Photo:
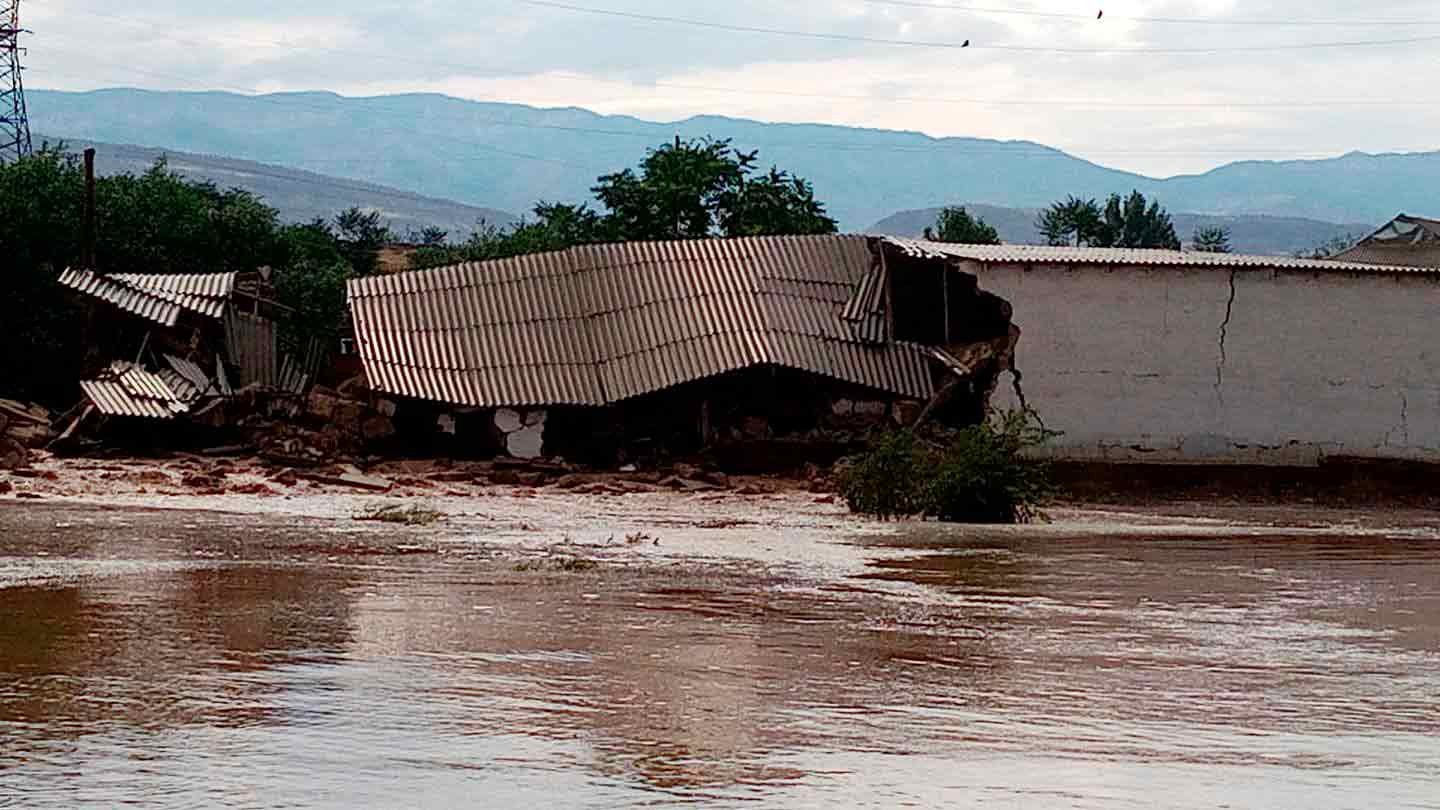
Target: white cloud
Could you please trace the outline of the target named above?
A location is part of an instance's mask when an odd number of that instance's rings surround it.
[[[745,25],[833,32],[852,36],[974,43],[968,50],[916,48],[730,32],[561,11],[500,0],[483,8],[458,0],[292,4],[264,1],[197,12],[178,0],[145,0],[122,22],[99,0],[35,3],[35,26],[46,33],[31,39],[31,86],[70,88],[122,85],[180,89],[333,90],[349,94],[431,91],[472,98],[592,109],[669,120],[707,113],[924,131],[929,134],[1032,140],[1060,147],[1108,165],[1159,174],[1198,171],[1238,158],[1314,157],[1358,149],[1371,151],[1436,149],[1440,115],[1433,79],[1440,42],[1361,48],[1263,50],[1208,54],[1071,54],[989,49],[996,45],[1032,48],[1275,48],[1307,43],[1440,35],[1440,13],[1431,0],[1393,0],[1357,6],[1337,0],[1106,0],[1103,21],[1074,0],[972,1],[976,6],[1079,17],[967,12],[862,0],[799,0],[781,5],[745,0],[724,7],[653,0],[573,0],[576,4]],[[1405,21],[1407,25],[1302,26],[1177,24],[1140,21],[1135,18]],[[1323,103],[1361,100],[1409,102],[1364,106]],[[961,4],[963,0],[918,0],[919,4]],[[966,104],[967,98],[1009,103]]]

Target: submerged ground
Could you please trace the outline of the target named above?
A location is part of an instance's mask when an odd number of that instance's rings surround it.
[[[60,808],[128,803],[162,807],[740,806],[1253,807],[1435,807],[1440,791],[1440,534],[1427,515],[1172,505],[1131,513],[1057,509],[1049,525],[1009,529],[859,523],[819,495],[647,494],[613,496],[507,489],[405,496],[447,516],[431,526],[399,526],[351,519],[390,498],[305,488],[282,496],[144,494],[124,470],[124,486],[65,492],[66,481],[31,480],[0,500],[0,806]]]

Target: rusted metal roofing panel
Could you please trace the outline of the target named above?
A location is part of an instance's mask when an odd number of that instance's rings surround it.
[[[865,313],[866,330],[856,330],[841,314],[871,273],[873,258],[867,238],[850,236],[803,236],[590,245],[557,252],[356,280],[348,285],[360,352],[373,386],[388,393],[483,407],[542,405],[602,405],[758,364],[784,365],[907,396],[928,397],[932,387],[924,355],[875,343],[884,323]],[[867,307],[883,299],[883,292],[867,294]]]
[[[1364,263],[1351,261],[1151,249],[1034,246],[1030,245],[973,245],[935,242],[887,236],[883,240],[908,255],[920,258],[953,258],[1000,264],[1029,264],[1139,266],[1170,268],[1272,269],[1328,272],[1392,273],[1440,272],[1440,267],[1428,268]]]
[[[174,326],[183,311],[189,311],[208,318],[217,319],[222,316],[234,291],[236,273],[188,274],[121,274],[101,275],[89,270],[71,268],[63,272],[59,278],[61,284],[167,327]]]

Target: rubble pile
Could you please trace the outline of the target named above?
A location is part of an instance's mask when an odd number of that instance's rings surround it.
[[[359,385],[349,385],[337,390],[316,385],[304,398],[287,397],[268,403],[257,401],[251,406],[252,413],[240,421],[242,429],[260,456],[270,462],[291,467],[317,467],[338,463],[354,463],[368,450],[394,437],[397,431],[392,420],[394,405],[383,400],[376,402]]]
[[[27,404],[11,400],[0,399],[0,469],[11,470],[28,466],[31,459],[31,451],[46,446],[53,438],[50,412],[42,406]]]

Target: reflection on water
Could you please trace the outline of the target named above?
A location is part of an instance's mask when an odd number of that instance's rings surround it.
[[[332,527],[224,517],[30,507],[0,511],[0,803],[34,808],[109,805],[252,807],[646,806],[688,800],[708,807],[752,803],[793,806],[1436,807],[1440,781],[1440,546],[1422,540],[1311,538],[958,540],[955,530],[917,529],[855,579],[768,573],[742,564],[607,566],[588,572],[525,572],[491,553],[385,554],[386,537],[339,534]]]

